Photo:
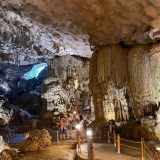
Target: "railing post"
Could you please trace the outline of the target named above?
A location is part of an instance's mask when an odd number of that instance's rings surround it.
[[[78,132],[77,141],[77,152],[81,152],[80,149],[80,136]]]
[[[58,131],[60,130],[56,130],[56,132],[57,142],[59,142],[59,136]]]
[[[154,147],[153,149],[153,160],[158,160],[158,153],[156,149]]]
[[[118,133],[117,138],[118,151],[118,154],[120,154],[120,135]]]
[[[114,130],[113,132],[114,143],[114,147],[116,147],[116,134]]]
[[[109,131],[107,131],[108,139],[108,143],[110,143],[110,135]]]
[[[95,156],[93,148],[93,139],[91,137],[90,142],[90,146],[91,152],[90,150],[91,156],[91,160],[95,160]]]
[[[142,160],[145,160],[145,149],[144,142],[145,144],[144,139],[145,138],[141,138],[141,144],[142,156]]]
[[[90,160],[91,151],[90,142],[90,138],[91,137],[87,136],[87,143],[88,155],[88,160]]]

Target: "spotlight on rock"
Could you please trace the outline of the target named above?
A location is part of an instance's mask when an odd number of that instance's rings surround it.
[[[156,144],[155,147],[156,150],[159,151],[160,151],[160,144]]]

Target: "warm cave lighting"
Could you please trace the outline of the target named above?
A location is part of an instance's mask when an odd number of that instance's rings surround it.
[[[81,129],[80,128],[80,124],[77,124],[76,127],[77,130]]]
[[[86,135],[90,137],[92,136],[92,131],[89,127],[86,131]]]
[[[87,138],[87,142],[88,154],[88,159],[90,159],[90,140],[92,137],[92,129],[91,128],[87,128],[86,131]]]
[[[73,114],[76,114],[76,111],[74,111]]]
[[[160,151],[160,144],[156,144],[155,147],[157,151]]]

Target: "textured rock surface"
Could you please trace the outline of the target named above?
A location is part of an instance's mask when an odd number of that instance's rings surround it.
[[[143,45],[139,46],[132,48],[128,55],[128,88],[130,96],[130,100],[132,104],[134,112],[136,116],[137,117],[141,116],[144,114],[145,110],[146,109],[142,107],[148,106],[148,105],[151,101],[155,101],[155,95],[154,91],[155,91],[153,86],[151,72],[149,54],[150,46],[148,45]]]
[[[26,66],[22,66],[18,67],[15,65],[11,65],[0,63],[0,92],[4,94],[11,92],[13,92],[17,90],[18,84],[18,83],[21,79],[24,73],[28,72],[32,67],[31,65]]]
[[[94,103],[96,116],[98,121],[106,117],[104,117],[104,112],[107,117],[107,113],[114,114],[110,117],[115,118],[114,113],[114,106],[116,106],[116,100],[118,103],[120,99],[122,104],[122,105],[126,106],[126,102],[122,100],[125,99],[126,89],[126,80],[127,76],[126,69],[126,49],[122,49],[121,47],[117,45],[113,45],[113,46],[104,47],[97,52],[94,53],[91,59],[90,72],[90,77],[91,81],[90,84],[90,88],[92,92],[93,100]],[[117,109],[121,109],[117,105]],[[121,115],[116,115],[119,116],[123,116]]]
[[[145,116],[151,116],[155,117],[156,106],[160,100],[160,74],[159,69],[160,65],[159,60],[160,18],[160,2],[157,0],[148,0],[140,1],[134,0],[130,1],[124,0],[58,0],[2,0],[0,3],[0,22],[1,26],[0,39],[0,61],[16,64],[17,66],[42,62],[48,62],[49,66],[49,72],[43,84],[42,93],[43,107],[53,112],[46,112],[46,117],[52,117],[53,114],[58,115],[67,111],[73,112],[75,110],[78,112],[91,105],[90,94],[88,87],[89,82],[88,73],[89,64],[88,60],[84,61],[80,60],[76,57],[72,58],[68,56],[56,58],[57,56],[70,55],[75,55],[90,58],[93,50],[94,53],[91,59],[90,78],[90,88],[95,108],[96,120],[105,122],[106,119],[114,119],[117,121],[127,120],[136,118],[138,120]],[[1,84],[1,88],[5,87],[9,92],[13,83],[9,84],[5,80]],[[151,120],[147,120],[144,124],[149,124]],[[4,74],[8,75],[8,71]]]
[[[7,149],[3,150],[0,154],[0,160],[10,160],[18,158],[16,150],[12,149]]]
[[[66,54],[75,55],[79,55],[85,57],[90,57],[91,55],[90,46],[97,46],[114,44],[118,44],[119,42],[123,42],[128,45],[135,43],[144,44],[157,41],[159,37],[160,4],[158,0],[149,0],[141,1],[133,0],[129,2],[126,0],[87,0],[89,1],[81,0],[71,0],[67,1],[63,0],[60,1],[54,0],[3,0],[0,3],[0,11],[1,15],[0,19],[1,25],[1,29],[0,36],[1,42],[0,46],[1,50],[1,57],[2,61],[7,61],[18,64],[22,64],[35,63],[44,59],[52,58],[56,55],[62,55]]]
[[[11,119],[13,115],[13,109],[9,108],[11,109],[6,109],[4,106],[4,102],[6,105],[7,101],[5,101],[5,96],[4,98],[1,94],[0,96],[0,125],[3,125],[8,124]]]
[[[39,111],[41,104],[41,99],[40,95],[41,89],[41,84],[43,79],[47,72],[47,67],[42,71],[40,73],[37,77],[27,80],[23,78],[25,73],[27,73],[32,69],[33,65],[19,66],[11,64],[5,64],[0,63],[0,93],[4,95],[8,98],[10,104],[17,106],[18,106],[21,108],[26,109],[32,114],[37,114]]]
[[[140,123],[135,123],[129,122],[129,123],[122,125],[121,126],[117,128],[117,132],[120,133],[121,136],[127,138],[137,139],[140,140],[143,136],[145,139],[146,140],[157,140],[157,137],[155,135],[154,130],[151,130],[152,128],[154,129],[153,126],[149,126],[148,123],[147,126],[144,126],[144,122],[142,126]],[[146,118],[146,120],[147,124],[149,119],[147,120]],[[152,121],[150,118],[150,122]],[[150,128],[145,128],[148,127]]]
[[[54,5],[54,2],[46,6],[45,2],[41,1],[41,2],[37,1],[31,2],[22,3],[25,1],[2,1],[0,10],[1,14],[0,20],[1,20],[1,31],[0,38],[1,42],[0,47],[1,53],[1,61],[13,63],[18,65],[25,64],[31,64],[38,62],[43,61],[49,58],[53,58],[56,55],[62,55],[66,54],[75,55],[80,55],[90,57],[91,53],[88,41],[89,36],[81,31],[74,23],[69,17],[63,21],[60,16],[55,16],[59,14],[66,15],[63,13],[56,13],[54,17],[54,9],[57,8],[61,12],[62,12],[61,7],[65,7],[64,5],[60,6]],[[47,11],[49,6],[53,6],[53,9],[49,12]],[[38,4],[38,6],[35,5]]]
[[[89,82],[89,60],[87,59],[80,58],[67,55],[65,56],[57,57],[47,63],[49,63],[49,71],[43,82],[42,87],[42,93],[43,105],[42,107],[46,110],[51,111],[53,112],[47,112],[47,111],[43,113],[45,119],[46,118],[51,118],[54,116],[62,114],[66,114],[67,112],[73,114],[74,110],[77,113],[82,113],[86,111],[90,111],[91,109],[91,97],[88,86]]]
[[[159,96],[159,43],[151,45],[138,45],[129,49],[125,49],[117,45],[103,47],[98,51],[94,53],[91,59],[90,74],[91,83],[90,84],[90,88],[93,94],[93,100],[96,112],[96,116],[97,120],[103,119],[104,115],[106,120],[112,118],[118,120],[122,120],[131,119],[135,117],[139,120],[144,116],[153,115],[155,118],[155,112],[157,109],[158,101],[160,101]]]
[[[36,130],[32,130],[28,132],[29,136],[29,137],[20,143],[18,147],[19,149],[20,150],[24,152],[32,151],[41,150],[45,149],[47,146],[51,145],[51,138],[53,137],[51,137],[46,129],[39,130],[35,129]]]

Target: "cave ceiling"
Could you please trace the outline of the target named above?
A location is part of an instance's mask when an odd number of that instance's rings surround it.
[[[160,22],[160,0],[83,0],[0,0],[0,22],[1,26],[0,35],[0,45],[1,61],[5,61],[22,65],[31,64],[53,58],[57,55],[61,56],[67,54],[90,58],[92,54],[92,48],[105,45],[117,44],[121,43],[122,44],[131,46],[137,44],[145,44],[155,42],[159,40]]]

